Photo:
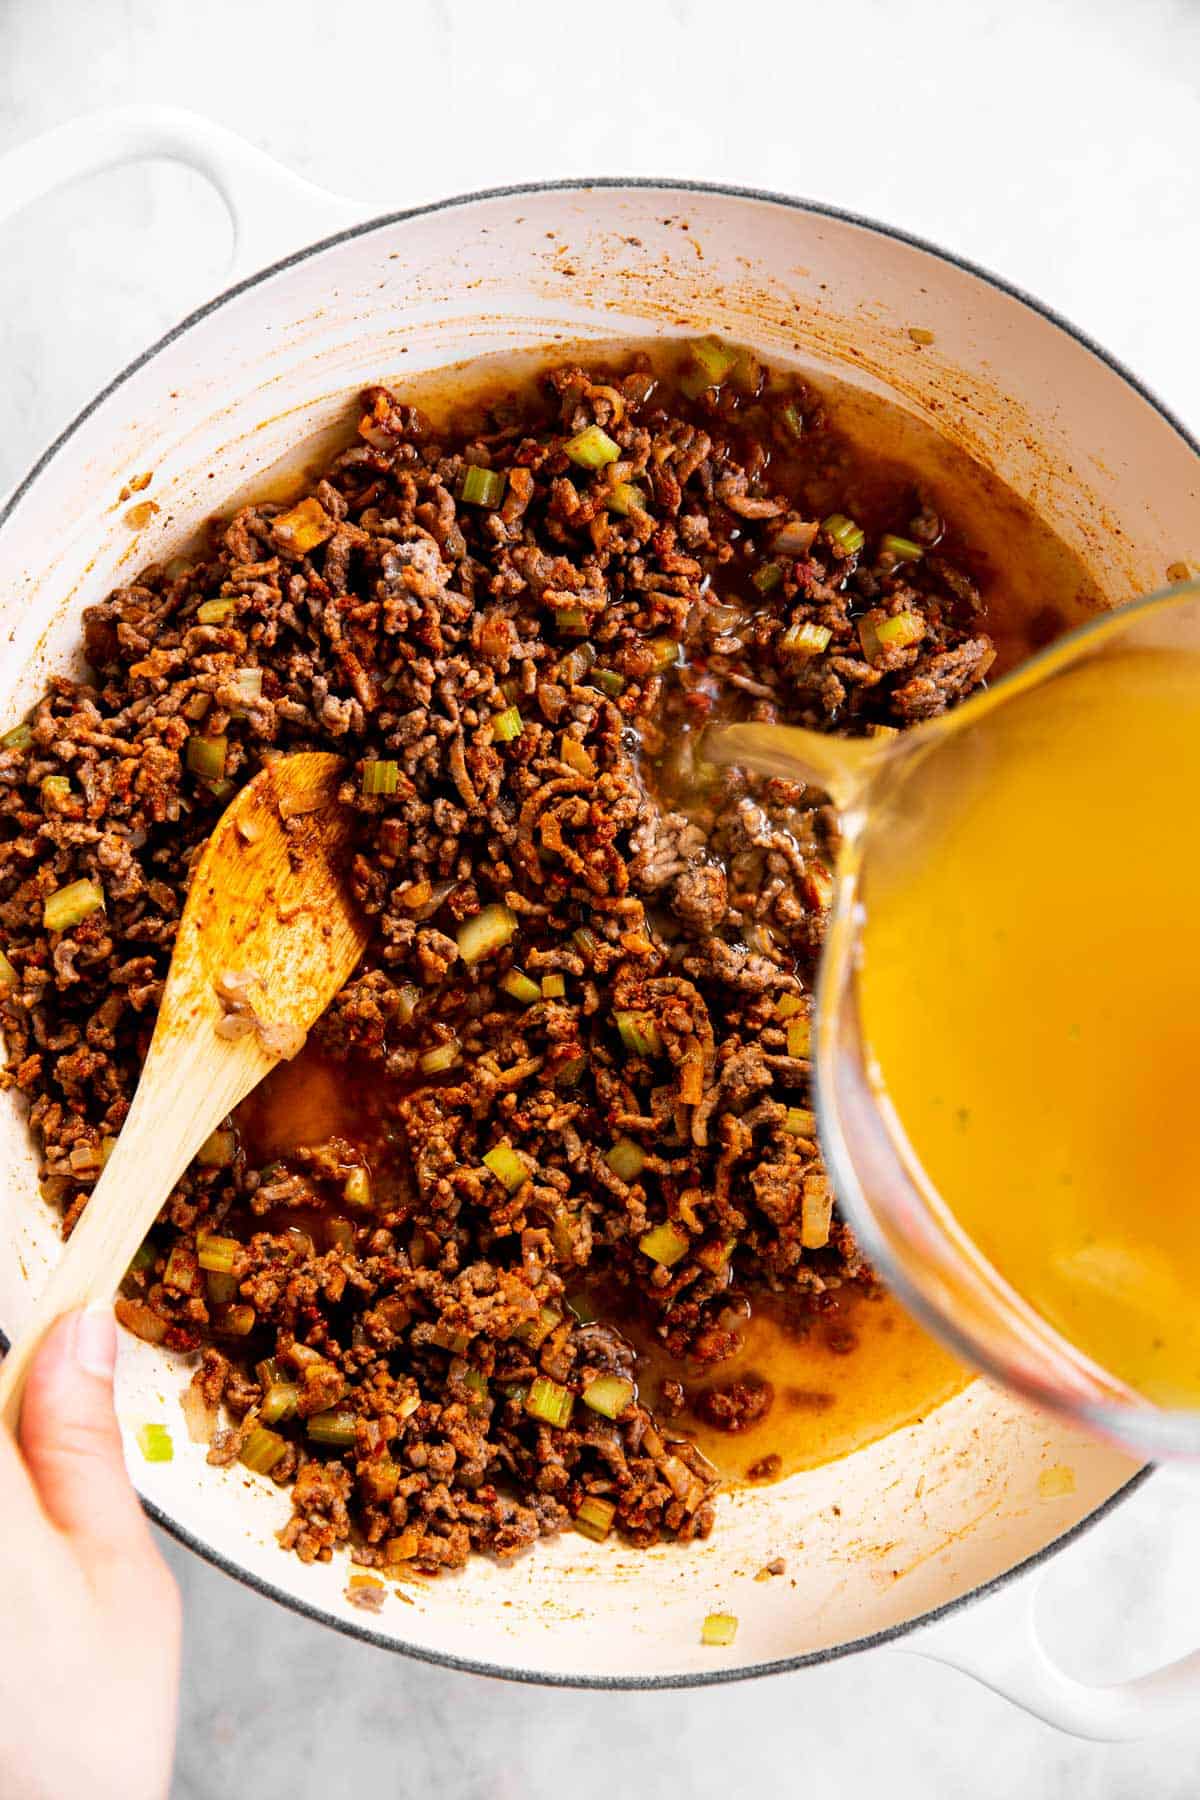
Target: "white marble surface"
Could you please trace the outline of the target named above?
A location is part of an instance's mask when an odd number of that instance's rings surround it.
[[[777,187],[874,214],[960,249],[1047,299],[1116,351],[1200,429],[1200,364],[1195,345],[1196,218],[1200,217],[1200,9],[1195,0],[968,0],[956,7],[871,0],[790,9],[782,27],[760,1],[662,0],[631,9],[441,0],[360,0],[352,7],[217,0],[186,9],[143,0],[0,0],[0,149],[99,104],[157,97],[205,110],[325,185],[398,205],[497,182],[580,173],[677,174]],[[351,1795],[540,1800],[565,1782],[573,1800],[693,1794],[972,1796],[1037,1800],[1182,1800],[1200,1789],[1200,1723],[1149,1744],[1106,1748],[1060,1738],[957,1675],[888,1650],[787,1678],[696,1694],[594,1695],[512,1688],[394,1660],[278,1611],[171,1547],[187,1600],[188,1640],[177,1800],[253,1792],[261,1800]],[[105,176],[0,229],[0,492],[19,476],[53,433],[113,370],[219,284],[229,242],[223,208],[197,177],[161,166]],[[1113,1680],[1200,1641],[1200,1556],[1186,1495],[1159,1476],[1051,1567],[1044,1597],[1045,1633],[1076,1672]]]

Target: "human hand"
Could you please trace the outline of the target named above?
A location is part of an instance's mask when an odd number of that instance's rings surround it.
[[[30,1371],[21,1417],[20,1448],[0,1429],[0,1800],[164,1800],[168,1793],[175,1732],[181,1624],[178,1594],[172,1576],[158,1553],[125,1469],[111,1395],[117,1336],[111,1311],[67,1314],[50,1332]]]

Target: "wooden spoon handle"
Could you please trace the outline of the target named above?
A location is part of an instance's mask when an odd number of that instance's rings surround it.
[[[27,1375],[38,1346],[56,1320],[69,1310],[112,1299],[167,1196],[201,1144],[278,1059],[266,1055],[253,1035],[231,1042],[212,1036],[183,1067],[176,1055],[159,1053],[159,1039],[152,1044],[131,1109],[107,1164],[24,1329],[0,1367],[0,1418],[15,1434]]]

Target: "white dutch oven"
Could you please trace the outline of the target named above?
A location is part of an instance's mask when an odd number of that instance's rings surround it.
[[[772,195],[665,183],[566,183],[485,194],[387,216],[313,190],[231,135],[191,116],[153,107],[88,118],[0,161],[0,219],[69,178],[139,156],[175,156],[208,174],[227,199],[239,232],[235,286],[179,326],[116,379],[65,432],[0,511],[0,724],[13,723],[76,652],[80,611],[149,560],[165,557],[210,511],[298,441],[345,417],[359,386],[497,350],[554,341],[710,330],[752,343],[775,361],[836,373],[933,421],[1029,499],[1082,555],[1110,603],[1158,587],[1195,532],[1200,452],[1168,414],[1104,354],[1022,295],[942,253],[862,220]],[[477,1559],[462,1577],[413,1585],[369,1619],[345,1600],[346,1563],[305,1568],[274,1545],[287,1500],[242,1472],[209,1470],[175,1411],[185,1370],[128,1338],[120,1353],[119,1410],[129,1432],[147,1418],[177,1419],[175,1462],[149,1468],[132,1448],[131,1467],[151,1514],[192,1548],[272,1597],[374,1643],[454,1666],[544,1682],[628,1686],[699,1683],[799,1667],[925,1626],[905,1643],[969,1670],[1049,1720],[1091,1736],[1131,1735],[1187,1706],[1200,1678],[1195,1658],[1124,1688],[1086,1689],[1050,1665],[1030,1625],[1030,1582],[976,1613],[955,1607],[1058,1546],[1135,1483],[1136,1469],[1121,1455],[977,1382],[922,1422],[833,1466],[721,1500],[718,1529],[702,1547],[637,1554],[568,1534],[507,1569]],[[35,1161],[17,1105],[0,1113],[0,1323],[17,1331],[58,1248],[56,1225],[38,1196]],[[143,531],[131,530],[119,492],[132,475],[149,471],[157,514]],[[741,1627],[731,1650],[702,1649],[698,1625],[714,1609],[736,1613]],[[756,1583],[755,1572],[782,1555],[787,1576]],[[935,334],[932,346],[914,343],[910,326]]]

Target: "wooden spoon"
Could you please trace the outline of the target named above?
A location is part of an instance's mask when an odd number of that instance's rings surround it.
[[[344,761],[329,753],[297,753],[270,764],[245,786],[219,820],[193,874],[154,1031],[130,1112],[106,1166],[20,1339],[0,1368],[0,1416],[15,1431],[29,1363],[54,1320],[75,1307],[112,1298],[165,1200],[199,1147],[287,1052],[292,1054],[349,976],[365,947],[366,928],[343,884],[344,862],[354,817],[335,798]],[[230,1011],[218,994],[218,981],[225,994],[244,992],[255,1017]]]

